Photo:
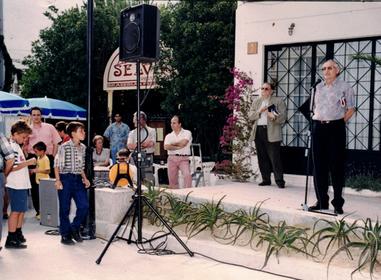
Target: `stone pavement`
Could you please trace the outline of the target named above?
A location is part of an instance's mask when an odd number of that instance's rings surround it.
[[[137,247],[120,240],[111,244],[100,265],[94,264],[107,242],[100,239],[85,241],[72,247],[59,244],[60,237],[43,234],[50,228],[39,225],[31,211],[28,212],[24,230],[28,246],[27,250],[9,250],[4,248],[0,253],[0,280],[28,279],[33,280],[74,280],[152,279],[178,280],[211,279],[225,280],[236,279],[302,279],[315,280],[326,279],[326,263],[318,263],[299,255],[285,253],[280,255],[279,264],[273,256],[265,270],[292,278],[288,278],[219,263],[196,254],[193,258],[186,255],[174,255],[156,256],[138,253]],[[272,221],[286,219],[290,224],[311,222],[321,218],[337,218],[324,215],[302,211],[300,204],[304,199],[304,177],[286,176],[287,185],[286,189],[279,189],[275,186],[260,187],[253,183],[240,183],[224,182],[218,186],[193,188],[190,197],[191,201],[217,200],[225,194],[224,209],[249,208],[254,206],[256,202],[265,200],[263,207],[270,215]],[[264,249],[260,250],[218,244],[205,233],[190,240],[183,236],[181,238],[193,252],[204,254],[223,261],[240,264],[258,269],[262,266],[264,259]],[[351,190],[345,190],[346,204],[344,208],[346,213],[353,212],[353,219],[370,217],[374,220],[381,215],[381,194],[369,193],[359,194]],[[344,257],[337,260],[331,268],[328,279],[349,279],[354,266]],[[184,253],[184,248],[170,236],[167,247],[177,253]],[[143,235],[148,237],[157,230],[145,225]],[[368,273],[355,274],[354,280],[370,279]],[[181,189],[173,191],[178,195],[186,195],[190,190]],[[314,196],[311,185],[309,195],[309,202],[314,203]],[[374,279],[381,279],[381,274],[378,270]],[[177,234],[182,235],[181,229],[175,228]],[[2,234],[6,236],[6,225]]]

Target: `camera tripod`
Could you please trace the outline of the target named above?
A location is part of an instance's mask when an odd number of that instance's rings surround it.
[[[140,131],[141,127],[140,122],[140,60],[137,60],[136,64],[137,82],[137,117],[136,115],[137,123],[136,133],[137,139],[137,188],[133,197],[133,201],[103,250],[102,252],[96,261],[97,264],[100,264],[104,255],[115,238],[121,239],[127,241],[128,244],[134,243],[139,244],[147,243],[161,238],[171,234],[182,246],[192,258],[194,254],[186,245],[157,211],[142,193],[141,185],[142,181],[142,162],[144,162],[141,150],[141,138]],[[143,205],[147,206],[161,222],[165,226],[169,232],[151,239],[143,241],[142,235],[143,219]],[[117,236],[123,224],[132,215],[132,221],[128,239],[123,237]],[[135,225],[137,221],[137,239],[132,241],[133,230]],[[130,183],[132,187],[132,179]]]

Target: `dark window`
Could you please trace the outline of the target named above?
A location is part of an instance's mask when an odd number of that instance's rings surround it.
[[[286,45],[266,46],[265,51],[265,80],[277,84],[276,95],[284,98],[288,111],[288,119],[283,128],[283,145],[290,147],[305,147],[307,144],[308,122],[297,109],[309,98],[311,85],[318,79],[323,79],[320,69],[326,59],[333,58],[339,64],[341,71],[340,78],[350,83],[355,90],[356,107],[357,111],[355,115],[347,125],[347,148],[353,150],[361,150],[380,151],[381,111],[381,66],[368,61],[354,59],[353,56],[360,53],[381,57],[381,38],[376,38],[356,39],[341,41],[320,42]]]

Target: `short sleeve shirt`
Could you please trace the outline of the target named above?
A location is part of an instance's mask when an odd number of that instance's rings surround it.
[[[109,139],[110,143],[110,147],[115,150],[119,150],[123,148],[125,148],[128,137],[130,130],[129,126],[127,124],[123,123],[119,124],[115,123],[112,123],[112,124],[108,126],[104,133],[104,136]]]
[[[12,148],[6,137],[1,134],[0,135],[0,171],[1,173],[4,169],[5,163],[6,160],[13,159],[14,157],[13,149]]]
[[[25,189],[30,189],[31,185],[29,175],[28,167],[24,167],[16,171],[11,171],[8,176],[6,186],[9,188],[20,190]],[[14,166],[16,166],[20,164],[21,163],[26,161],[26,158],[19,144],[12,140],[11,139],[10,144],[14,152],[15,158]]]
[[[140,134],[140,138],[143,143],[143,140],[147,141],[148,140],[154,141],[156,144],[156,130],[153,128],[146,126],[146,129],[142,128],[141,129]],[[128,138],[128,144],[135,143],[137,142],[137,129],[134,129],[130,134]],[[141,150],[144,151],[147,153],[154,153],[155,149],[155,145],[152,147]],[[147,137],[147,133],[148,131],[148,135]]]
[[[110,150],[106,148],[102,148],[102,150],[100,154],[97,153],[95,148],[93,151],[93,160],[94,166],[104,166],[105,161],[110,159]]]
[[[41,141],[45,143],[47,147],[46,153],[49,155],[53,155],[53,145],[58,145],[62,140],[54,126],[50,124],[46,123],[41,123],[41,126],[37,126],[31,125],[32,131],[32,133],[29,137],[29,143],[27,149],[28,153],[30,153],[34,154],[33,147],[36,143]]]
[[[355,104],[354,91],[352,87],[346,82],[338,79],[336,79],[330,87],[323,83],[318,84],[316,88],[314,109],[314,113],[313,120],[328,121],[342,119],[349,108],[354,108]]]
[[[49,170],[50,172],[50,163],[49,159],[45,154],[42,158],[38,158],[37,161],[36,168],[42,170]],[[39,184],[41,179],[49,178],[49,174],[41,173],[36,173],[36,183]]]
[[[168,155],[191,155],[190,146],[192,142],[192,135],[190,131],[189,130],[181,129],[179,133],[180,134],[177,134],[173,131],[167,135],[166,136],[164,140],[164,145],[166,145],[179,142],[184,139],[188,140],[188,142],[186,146],[180,149],[174,150],[168,150]]]
[[[54,166],[58,168],[60,174],[81,174],[85,167],[85,163],[86,147],[84,144],[80,143],[79,145],[75,145],[72,140],[71,140],[59,146],[57,154],[55,158]]]

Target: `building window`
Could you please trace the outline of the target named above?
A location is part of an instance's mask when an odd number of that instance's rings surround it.
[[[267,46],[265,50],[265,80],[276,84],[276,95],[284,98],[288,111],[287,121],[283,127],[283,145],[291,147],[303,147],[307,146],[308,122],[297,109],[309,98],[311,85],[318,79],[323,79],[320,68],[327,58],[335,58],[341,69],[340,77],[351,84],[355,91],[356,107],[357,112],[347,126],[347,148],[353,150],[365,150],[380,151],[381,111],[381,67],[367,61],[353,59],[354,54],[374,54],[381,57],[381,39],[376,37],[371,39],[357,39],[342,41],[319,42],[300,44]]]

